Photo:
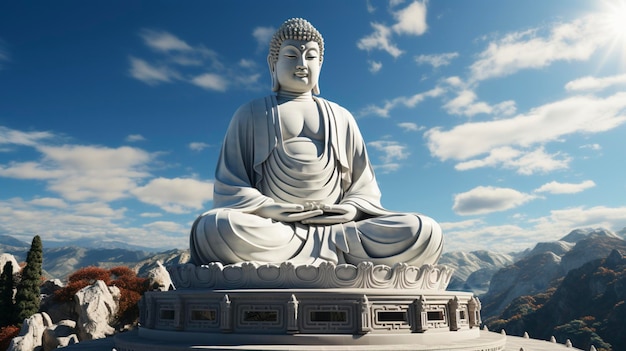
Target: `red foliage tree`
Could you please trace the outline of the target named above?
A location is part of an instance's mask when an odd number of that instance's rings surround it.
[[[135,272],[130,268],[122,266],[112,268],[109,270],[98,267],[91,266],[80,269],[68,277],[68,283],[64,288],[60,289],[55,292],[55,298],[60,301],[71,301],[76,293],[81,289],[92,284],[98,280],[102,280],[107,286],[117,286],[120,290],[120,297],[117,315],[118,320],[124,321],[131,324],[138,316],[138,303],[142,295],[146,291],[145,282],[145,278],[137,277]]]
[[[0,350],[7,350],[12,339],[18,335],[20,330],[20,328],[14,325],[4,327],[0,328]]]
[[[76,293],[83,288],[92,284],[101,279],[106,285],[110,285],[111,275],[109,271],[103,268],[93,266],[89,266],[80,269],[69,276],[67,285],[61,289],[55,291],[55,298],[60,301],[71,301]]]

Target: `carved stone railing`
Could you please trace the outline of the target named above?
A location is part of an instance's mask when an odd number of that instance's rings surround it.
[[[325,262],[318,265],[306,265],[296,266],[289,262],[279,264],[261,264],[253,262],[247,262],[225,266],[217,261],[206,265],[198,266],[190,264],[168,266],[167,268],[176,289],[192,289],[197,288],[220,289],[273,288],[353,288],[386,289],[441,290],[445,290],[453,274],[453,269],[443,265],[424,265],[420,267],[410,266],[403,263],[396,264],[392,267],[384,265],[375,265],[370,262],[362,262],[357,265],[345,264],[337,265]]]

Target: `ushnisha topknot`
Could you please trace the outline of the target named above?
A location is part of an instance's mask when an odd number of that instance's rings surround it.
[[[323,60],[324,44],[322,35],[311,23],[304,19],[300,18],[291,18],[284,22],[275,33],[270,41],[269,56],[269,61],[274,65],[278,59],[279,51],[283,41],[288,39],[299,40],[314,41],[318,43],[320,51],[320,66]]]

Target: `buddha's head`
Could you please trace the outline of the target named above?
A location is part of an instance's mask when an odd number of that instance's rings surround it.
[[[268,57],[268,63],[272,80],[272,91],[284,90],[298,93],[311,92],[316,95],[320,93],[318,80],[323,59],[324,43],[322,36],[309,22],[301,18],[293,18],[284,22],[271,39]]]

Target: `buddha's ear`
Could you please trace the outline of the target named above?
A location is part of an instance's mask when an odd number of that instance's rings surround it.
[[[280,87],[276,73],[275,64],[275,62],[272,62],[271,55],[267,55],[267,60],[270,72],[271,80],[271,88],[273,92],[278,92],[280,88]]]
[[[313,87],[312,92],[313,95],[319,95],[320,93],[319,82],[319,78],[318,76],[318,81],[316,85]],[[321,65],[322,65],[320,62],[320,71],[321,69]]]

